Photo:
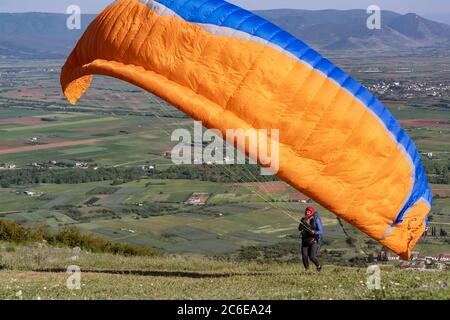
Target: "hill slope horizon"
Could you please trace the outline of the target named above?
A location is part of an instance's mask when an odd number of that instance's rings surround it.
[[[255,13],[275,23],[317,50],[332,51],[387,51],[410,50],[418,48],[433,48],[437,47],[450,48],[450,25],[429,20],[413,13],[403,15],[389,11],[382,11],[382,23],[381,30],[368,30],[366,23],[368,16],[365,10],[321,10],[317,11],[286,9],[255,11]],[[65,58],[70,52],[84,31],[96,15],[90,14],[82,16],[82,30],[69,30],[66,26],[67,15],[52,13],[0,13],[0,56],[7,57],[30,58]]]

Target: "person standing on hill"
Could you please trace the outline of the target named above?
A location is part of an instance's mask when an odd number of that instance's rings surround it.
[[[315,265],[318,271],[321,271],[322,267],[320,263],[317,258],[317,254],[320,248],[321,243],[323,235],[323,227],[319,216],[316,210],[312,207],[308,207],[305,211],[305,217],[301,219],[298,230],[301,232],[302,240],[301,247],[301,251],[303,264],[306,270],[310,269],[309,268],[309,260],[311,260]]]

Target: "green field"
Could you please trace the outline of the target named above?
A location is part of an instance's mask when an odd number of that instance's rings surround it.
[[[264,192],[265,185],[246,186],[206,181],[142,179],[115,186],[112,192],[105,194],[94,191],[112,187],[113,180],[70,185],[58,184],[12,185],[8,188],[0,188],[0,218],[18,221],[26,225],[42,225],[54,230],[75,225],[85,232],[104,236],[115,241],[154,247],[168,252],[212,255],[234,253],[247,246],[271,246],[297,240],[298,233],[296,224],[306,205],[287,201],[293,188],[278,192]],[[170,133],[176,128],[192,126],[192,121],[172,107],[137,88],[110,78],[96,78],[92,87],[76,107],[69,105],[62,96],[59,85],[59,69],[61,61],[15,61],[14,65],[27,71],[26,75],[12,71],[9,80],[0,79],[3,88],[0,93],[0,163],[14,163],[20,168],[31,168],[32,163],[45,164],[52,160],[66,165],[81,161],[101,167],[140,167],[144,165],[154,165],[161,170],[173,163],[163,155],[177,143],[170,140]],[[433,152],[435,159],[422,158],[427,167],[441,164],[445,167],[450,161],[450,109],[437,105],[448,102],[448,97],[432,97],[422,93],[409,98],[401,98],[384,95],[380,96],[393,114],[402,121],[406,121],[405,130],[413,139],[421,153]],[[438,67],[448,62],[448,57],[437,57],[434,62],[422,57],[409,57],[416,67],[416,73],[404,74],[392,72],[397,68],[412,68],[410,63],[399,57],[375,58],[354,56],[350,57],[334,57],[338,64],[362,82],[397,81],[409,83],[420,80],[444,83],[448,77]],[[347,237],[334,215],[314,203],[318,207],[325,225],[326,243],[323,248],[343,250],[350,256],[377,251],[381,247],[368,245],[368,237],[344,222],[345,231],[357,242],[349,244]],[[450,232],[450,184],[432,185],[436,197],[432,210],[432,225]],[[425,254],[449,252],[448,239],[437,238],[419,242],[418,248]],[[183,203],[193,193],[210,193],[206,206],[188,206]],[[385,66],[384,73],[376,74],[363,73],[358,70],[380,65]],[[94,196],[100,198],[92,207],[84,204]],[[413,120],[426,120],[426,126],[418,126]],[[31,138],[37,138],[38,148],[33,149]],[[36,192],[34,198],[24,195],[25,191]],[[43,73],[42,64],[55,71]],[[53,143],[69,143],[63,146],[51,148]],[[7,71],[11,68],[7,63],[0,66]],[[61,169],[54,166],[50,170]]]
[[[52,160],[60,162],[68,162],[83,159],[88,159],[101,165],[108,166],[127,165],[131,163],[135,165],[150,163],[155,164],[166,164],[170,163],[163,155],[165,151],[170,149],[171,141],[165,130],[172,124],[159,121],[152,117],[133,116],[121,117],[102,116],[92,113],[67,114],[58,112],[50,113],[46,111],[34,112],[30,114],[28,110],[19,109],[15,111],[0,108],[0,119],[13,119],[18,121],[22,119],[52,117],[58,121],[33,125],[22,125],[0,124],[0,133],[2,137],[0,144],[0,157],[2,162],[12,162],[21,167],[27,167],[33,162],[40,163]],[[32,137],[36,137],[41,148],[48,146],[48,150],[35,150],[11,152],[2,155],[2,148],[10,148],[31,147],[30,141]],[[51,149],[51,143],[66,142],[82,143],[87,140],[86,145],[66,146]]]
[[[283,193],[262,195],[279,201],[267,202],[255,195],[253,187],[211,182],[197,182],[193,184],[191,180],[174,180],[142,179],[112,187],[110,181],[68,185],[44,184],[25,187],[0,189],[0,204],[2,208],[0,218],[17,221],[28,226],[41,225],[53,230],[75,225],[85,233],[102,236],[117,242],[129,243],[157,248],[166,252],[212,255],[234,253],[242,247],[275,245],[298,236],[297,223],[307,204],[285,202],[285,192],[292,192],[289,188]],[[346,231],[359,243],[356,247],[345,242],[346,237],[334,215],[314,204],[319,209],[325,227],[326,241],[323,248],[340,249],[346,251],[350,255],[357,255],[359,249],[366,247],[367,237],[345,222]],[[450,231],[450,202],[445,198],[436,200],[432,225]],[[212,199],[229,199],[226,201],[212,201],[204,206],[190,206],[183,203],[192,192],[212,192]],[[417,249],[424,254],[444,253],[448,246],[438,239],[419,242]],[[143,213],[149,205],[159,204],[162,211],[168,207],[172,210],[170,214],[142,216],[136,203],[143,203]],[[88,206],[84,203],[94,196],[102,198],[93,206]],[[253,196],[252,202],[245,198],[230,196],[235,193]],[[450,192],[450,186],[436,186],[440,192]],[[29,197],[22,193],[26,190],[42,196]],[[369,252],[377,252],[381,246],[370,247]],[[103,190],[108,190],[107,194],[103,194]]]

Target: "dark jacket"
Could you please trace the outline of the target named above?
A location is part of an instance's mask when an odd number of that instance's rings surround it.
[[[308,245],[312,245],[315,241],[319,241],[320,237],[318,233],[319,231],[319,227],[316,221],[315,217],[314,217],[310,220],[309,224],[304,217],[301,221],[310,228],[309,229],[314,233],[312,233],[308,231],[303,228],[302,224],[299,224],[299,228],[298,228],[301,233],[302,239],[302,244],[303,246]]]

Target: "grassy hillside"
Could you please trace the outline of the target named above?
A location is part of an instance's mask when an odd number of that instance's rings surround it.
[[[323,273],[305,272],[299,264],[258,263],[254,262],[242,263],[218,261],[198,257],[176,256],[150,257],[126,257],[108,254],[93,254],[82,252],[77,260],[73,259],[74,251],[70,249],[49,247],[41,244],[22,246],[0,243],[0,299],[202,299],[443,299],[450,299],[450,271],[436,272],[403,271],[390,266],[382,266],[381,281],[382,290],[373,291],[368,289],[366,285],[367,278],[366,269],[325,266]],[[69,290],[66,286],[67,277],[67,267],[75,264],[81,268],[81,290]]]
[[[13,248],[8,244],[0,244],[1,265],[0,276],[0,299],[186,299],[425,299],[450,299],[450,272],[426,272],[404,271],[388,266],[383,267],[381,275],[382,290],[374,291],[369,290],[366,285],[367,277],[365,269],[326,266],[321,274],[314,272],[306,272],[297,264],[257,263],[253,262],[243,263],[216,261],[203,258],[179,256],[151,257],[126,257],[107,254],[95,254],[81,253],[79,260],[73,261],[74,252],[69,249],[57,249],[40,245],[18,246]],[[67,275],[66,268],[73,263],[81,267],[81,290],[69,291],[66,286]],[[22,294],[17,295],[20,290]]]

